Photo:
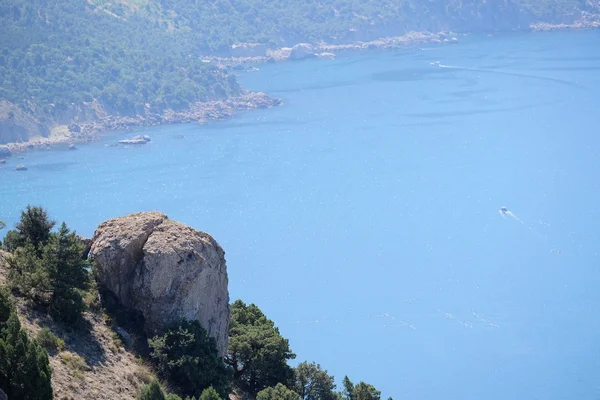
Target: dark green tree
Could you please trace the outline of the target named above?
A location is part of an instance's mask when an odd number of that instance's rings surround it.
[[[222,399],[214,388],[212,386],[203,390],[199,400],[222,400]]]
[[[234,384],[241,390],[255,397],[260,390],[275,386],[279,383],[293,384],[293,369],[287,365],[287,361],[296,357],[290,348],[288,339],[283,338],[278,329],[271,320],[267,319],[260,309],[254,304],[247,305],[239,299],[232,304],[229,346],[226,362],[234,369]]]
[[[212,386],[222,397],[226,397],[229,391],[231,374],[229,369],[218,354],[215,339],[209,336],[207,332],[202,328],[198,321],[184,321],[173,325],[164,335],[149,339],[148,343],[152,350],[151,356],[155,362],[159,373],[173,385],[177,388],[182,395],[199,397],[204,389]]]
[[[34,341],[30,340],[25,330],[21,329],[20,323],[11,301],[9,292],[6,287],[0,287],[0,389],[5,392],[9,399],[40,400],[53,399],[53,394],[51,384],[51,372],[47,352]]]
[[[381,392],[377,390],[374,386],[361,381],[354,387],[354,400],[380,400]]]
[[[326,370],[322,370],[319,364],[305,362],[301,362],[295,369],[295,381],[294,388],[303,400],[336,400],[336,395],[334,391],[335,387],[333,376],[328,375]]]
[[[299,400],[300,398],[296,392],[287,388],[284,384],[279,383],[274,387],[269,387],[262,390],[258,393],[256,399],[259,400]]]
[[[75,233],[71,233],[64,222],[58,232],[50,234],[46,244],[37,249],[31,240],[27,239],[25,244],[15,250],[9,261],[10,266],[9,279],[14,288],[43,306],[47,306],[50,313],[55,319],[70,324],[77,322],[81,317],[85,307],[81,293],[89,285],[88,261],[82,259],[83,245]]]
[[[13,251],[18,247],[24,246],[29,240],[36,249],[40,249],[48,240],[51,231],[55,224],[55,221],[50,220],[46,210],[41,207],[27,205],[26,209],[22,211],[20,220],[16,225],[16,234],[7,235],[7,239],[5,239],[5,245],[9,251]]]
[[[350,379],[346,375],[343,380],[343,386],[342,397],[347,400],[354,400],[354,385]]]
[[[81,291],[87,288],[89,284],[89,262],[81,257],[85,247],[74,232],[70,232],[65,223],[63,222],[57,233],[51,235],[43,251],[42,264],[48,275],[52,289],[49,311],[54,318],[69,323],[73,323],[80,319],[85,307]]]
[[[158,381],[154,379],[149,383],[145,386],[143,388],[139,396],[139,400],[166,400],[166,397]]]

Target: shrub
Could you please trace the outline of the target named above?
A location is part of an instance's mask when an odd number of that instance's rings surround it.
[[[45,348],[50,351],[54,351],[58,350],[60,351],[64,350],[65,345],[64,341],[51,332],[49,328],[44,327],[37,334],[36,338],[39,344]]]
[[[221,398],[215,389],[211,386],[203,390],[199,400],[222,400]]]
[[[153,380],[143,388],[138,399],[143,400],[166,400],[166,397],[160,385],[157,380]]]
[[[207,332],[203,329],[197,321],[182,321],[172,326],[164,335],[155,337],[147,342],[152,350],[151,355],[161,376],[166,379],[174,386],[178,388],[180,393],[189,396],[200,396],[203,390],[211,386],[222,396],[226,396],[229,390],[229,384],[230,372],[218,354],[214,338],[209,337]]]
[[[298,394],[294,391],[289,389],[279,382],[275,387],[266,388],[260,391],[257,395],[256,400],[299,400],[300,398]]]

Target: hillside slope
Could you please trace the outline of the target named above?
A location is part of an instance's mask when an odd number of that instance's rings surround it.
[[[131,352],[126,349],[116,333],[101,313],[87,312],[84,319],[90,328],[83,333],[79,331],[66,329],[63,325],[57,324],[45,314],[37,311],[22,298],[15,298],[20,323],[32,337],[36,337],[42,328],[47,328],[64,341],[64,348],[49,352],[49,356],[52,373],[52,385],[55,399],[81,399],[130,400],[136,399],[141,388],[155,377],[152,371]],[[7,267],[0,249],[0,285],[6,285]]]
[[[211,102],[234,98],[247,94],[233,76],[215,64],[202,59],[206,55],[230,56],[235,43],[257,43],[272,49],[304,42],[340,44],[398,35],[416,31],[445,31],[470,32],[525,30],[535,23],[570,24],[576,21],[600,21],[600,0],[320,0],[160,0],[90,0],[86,1],[10,0],[0,3],[0,101],[0,144],[48,136],[53,126],[104,120],[108,117],[135,118],[130,124],[147,125],[163,122],[166,111],[184,112],[200,102]],[[119,124],[98,124],[107,128],[121,127]],[[183,117],[176,120],[194,120]]]

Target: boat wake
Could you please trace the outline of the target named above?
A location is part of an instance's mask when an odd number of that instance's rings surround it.
[[[438,61],[434,61],[429,64],[440,68],[450,69],[461,70],[485,73],[502,75],[513,76],[532,79],[547,81],[560,84],[566,85],[580,89],[586,89],[581,86],[575,82],[570,81],[561,79],[543,76],[513,72],[498,70],[484,69],[478,68],[464,67],[448,65],[443,64]]]

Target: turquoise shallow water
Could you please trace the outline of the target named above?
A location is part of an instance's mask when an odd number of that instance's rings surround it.
[[[598,111],[600,107],[600,32],[580,32],[463,38],[458,45],[430,46],[403,51],[341,55],[336,61],[311,61],[259,66],[262,70],[239,77],[246,86],[284,99],[284,107],[241,114],[232,120],[206,125],[165,126],[144,130],[153,140],[145,147],[124,149],[104,146],[132,133],[111,133],[100,143],[79,146],[79,151],[36,151],[0,167],[0,218],[12,225],[26,203],[43,204],[55,216],[88,237],[102,220],[136,211],[156,210],[212,234],[226,250],[232,298],[256,303],[276,322],[301,360],[317,361],[337,377],[370,382],[394,399],[597,399],[600,394],[599,300],[600,142]],[[517,218],[502,217],[497,210],[506,205]],[[30,168],[23,174],[13,170],[18,162]]]

